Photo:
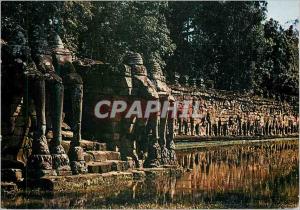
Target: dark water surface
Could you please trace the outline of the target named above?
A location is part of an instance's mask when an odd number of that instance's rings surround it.
[[[72,193],[39,194],[29,193],[21,193],[17,195],[8,197],[2,197],[2,207],[7,208],[278,208],[285,207],[294,208],[298,206],[299,184],[299,173],[298,140],[292,141],[281,141],[250,144],[222,146],[217,147],[201,148],[195,151],[190,150],[178,152],[178,158],[180,165],[186,170],[181,178],[163,178],[153,181],[135,182],[129,183],[125,186],[114,186],[104,192]]]

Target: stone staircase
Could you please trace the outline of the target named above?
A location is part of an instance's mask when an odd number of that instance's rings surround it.
[[[82,140],[80,144],[81,146],[84,150],[84,158],[85,160],[87,165],[88,173],[105,173],[113,171],[125,171],[134,167],[133,161],[132,160],[122,161],[120,156],[120,152],[112,151],[108,151],[107,148],[106,143],[102,143],[85,140]],[[62,145],[65,149],[67,153],[69,149],[70,141],[63,141]]]
[[[106,143],[102,143],[91,141],[85,140],[80,141],[80,145],[84,150],[84,158],[87,165],[88,173],[102,173],[115,172],[126,171],[134,168],[133,160],[122,161],[120,156],[120,152],[112,151],[108,151]],[[19,182],[23,180],[23,175],[22,170],[25,167],[19,167],[17,168],[13,166],[2,168],[1,172],[1,180],[5,182]],[[70,146],[70,141],[64,140],[62,144],[67,154]]]

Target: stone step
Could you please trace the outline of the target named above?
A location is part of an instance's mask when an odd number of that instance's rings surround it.
[[[80,141],[80,145],[84,150],[85,151],[106,151],[107,149],[106,143],[102,143],[86,140],[82,140]],[[62,142],[62,146],[63,146],[66,152],[67,153],[69,149],[70,145],[70,142],[72,141],[63,140]]]
[[[3,194],[10,194],[15,195],[17,193],[18,189],[17,184],[13,182],[5,182],[1,180],[1,193],[3,197]]]
[[[106,173],[92,173],[82,174],[67,176],[46,176],[40,179],[28,179],[23,181],[19,186],[23,189],[33,190],[40,189],[47,192],[53,191],[52,192],[74,193],[83,192],[97,192],[97,196],[115,195],[116,191],[116,185],[119,191],[122,187],[128,186],[128,182],[133,181],[133,175],[129,172],[125,172],[113,171]]]
[[[97,162],[101,162],[109,160],[120,160],[120,152],[108,151],[86,151],[84,157],[85,161],[88,162],[93,162],[91,161]]]
[[[7,168],[5,169],[1,169],[1,181],[8,182],[12,182],[21,181],[23,179],[22,176],[22,171],[21,169]]]
[[[81,140],[80,144],[82,148],[86,151],[105,151],[107,150],[107,146],[106,143],[102,143],[86,140]]]
[[[64,130],[63,130],[61,131],[62,137],[64,140],[71,140],[73,137],[73,133],[72,131]],[[51,130],[47,132],[46,137],[48,139],[52,139],[53,137],[53,133]]]
[[[128,162],[124,161],[112,160],[108,161],[100,162],[88,162],[87,164],[88,172],[91,173],[105,173],[113,171],[124,171],[128,170],[130,166],[129,166]]]

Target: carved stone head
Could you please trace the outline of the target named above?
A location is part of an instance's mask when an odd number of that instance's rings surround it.
[[[173,96],[171,96],[171,89],[167,86],[166,81],[166,79],[160,66],[156,61],[152,60],[150,63],[150,70],[151,68],[150,74],[150,78],[155,86],[158,93],[160,97],[168,97],[169,102],[170,101],[174,101],[175,100]]]
[[[10,44],[17,45],[27,45],[27,40],[25,36],[25,30],[20,26],[18,24],[13,32],[12,40],[10,40]]]
[[[185,86],[189,86],[189,82],[188,82],[190,77],[188,75],[184,75],[183,78]]]
[[[140,76],[147,77],[147,70],[145,66],[143,64],[143,60],[140,54],[138,53],[132,52],[128,52],[124,58],[124,64],[129,65],[131,68],[131,72],[133,76]]]
[[[44,25],[35,25],[32,34],[32,43],[31,47],[35,55],[36,54],[47,54],[48,48],[47,33],[46,33]]]
[[[191,78],[190,82],[192,87],[196,88],[197,86],[197,79],[195,78]]]
[[[151,79],[156,80],[163,81],[161,82],[166,82],[166,79],[160,66],[159,63],[158,63],[155,61],[151,61],[151,65],[150,70],[151,68],[150,74],[151,75],[149,75]]]
[[[56,48],[63,49],[64,47],[63,43],[60,37],[57,33],[52,33],[51,35],[50,33],[49,40],[49,46],[52,48]]]
[[[25,31],[21,26],[17,25],[12,33],[12,39],[8,41],[8,45],[7,45],[10,55],[11,55],[16,58],[20,59],[22,59],[17,62],[21,62],[21,60],[26,61],[30,56],[30,48],[29,48],[27,39],[25,34],[27,33]]]
[[[180,78],[180,74],[178,72],[174,72],[174,81],[175,85],[180,85],[179,82]]]
[[[125,64],[132,65],[143,65],[143,61],[142,57],[139,53],[133,52],[129,52],[125,55],[124,62]]]

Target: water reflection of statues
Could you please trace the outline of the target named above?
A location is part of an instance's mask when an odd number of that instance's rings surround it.
[[[174,104],[174,98],[171,94],[171,90],[166,83],[166,79],[160,66],[156,61],[152,61],[151,68],[151,78],[156,87],[161,105],[162,107],[166,103],[168,108],[166,113],[166,115],[162,109],[161,115],[159,121],[159,143],[161,147],[161,164],[175,164],[176,162],[175,148],[174,139],[174,117],[171,110],[169,110]]]
[[[143,154],[148,150],[148,155],[144,165],[148,167],[160,166],[160,147],[158,143],[158,119],[157,114],[159,110],[157,112],[146,119],[142,119],[138,117],[131,120],[134,122],[134,127],[132,133],[132,137],[131,142],[132,148],[131,148],[133,157],[138,168],[140,165],[139,160]],[[129,52],[124,60],[126,65],[130,68],[132,76],[132,96],[134,100],[143,100],[147,102],[148,100],[157,101],[158,103],[158,95],[153,84],[149,79],[147,73],[147,69],[143,64],[143,60],[140,54],[131,52]],[[147,141],[148,137],[150,138],[147,145]]]

